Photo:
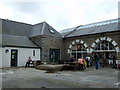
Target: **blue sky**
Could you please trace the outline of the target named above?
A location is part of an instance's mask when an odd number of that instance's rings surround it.
[[[0,4],[0,18],[13,20],[14,21],[22,22],[30,24],[34,24],[39,23],[45,21],[47,22],[58,31],[68,28],[75,27],[79,25],[83,25],[96,22],[112,19],[118,18],[118,4],[119,0],[2,0]]]

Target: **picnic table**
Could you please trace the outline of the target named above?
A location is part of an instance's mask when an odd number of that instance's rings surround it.
[[[30,67],[32,64],[32,66],[36,66],[41,64],[41,60],[32,60],[30,63]]]
[[[78,62],[74,62],[76,61],[72,62],[66,62],[64,66],[65,69],[72,69],[76,70],[77,68]]]

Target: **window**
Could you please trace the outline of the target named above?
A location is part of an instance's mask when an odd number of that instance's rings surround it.
[[[96,45],[94,49],[97,50],[115,50],[115,49],[111,42],[106,41],[102,41]]]
[[[54,30],[50,29],[49,30],[50,32],[54,34],[56,32]]]
[[[33,56],[35,56],[35,50],[33,50]]]
[[[72,48],[72,53],[70,54],[74,55],[74,56],[76,60],[79,58],[84,57],[85,58],[87,54],[87,51],[83,44],[76,44],[73,46],[72,46],[71,50]]]

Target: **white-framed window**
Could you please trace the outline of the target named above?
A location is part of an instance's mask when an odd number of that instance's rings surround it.
[[[83,58],[81,57],[85,58],[87,55],[87,50],[83,44],[74,44],[76,45],[72,46],[71,50],[72,48],[72,50],[71,54],[74,55],[75,59],[78,60],[78,58]]]
[[[94,48],[94,50],[98,50],[96,51],[103,50],[101,51],[108,50],[115,50],[115,48],[112,43],[104,40],[104,41],[99,42]]]

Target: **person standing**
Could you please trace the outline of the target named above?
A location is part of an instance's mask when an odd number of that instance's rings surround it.
[[[86,69],[87,67],[87,63],[86,59],[83,59],[83,69]]]
[[[114,58],[112,54],[110,52],[109,59],[109,64],[111,68],[113,65],[113,58]]]
[[[116,58],[114,54],[113,57],[113,68],[116,68]]]
[[[84,65],[84,61],[83,58],[79,58],[78,61],[78,63],[80,70],[84,70],[83,65]]]
[[[86,58],[87,67],[88,69],[91,63],[90,62],[90,57],[88,55]]]
[[[95,69],[97,70],[98,69],[98,65],[99,57],[98,53],[95,53],[94,57],[95,63]]]
[[[75,60],[73,55],[70,59],[70,62],[74,62]]]

